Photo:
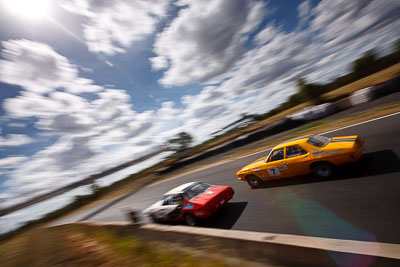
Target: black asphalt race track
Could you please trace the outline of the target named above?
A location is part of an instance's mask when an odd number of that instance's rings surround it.
[[[338,136],[358,134],[365,138],[365,154],[361,162],[341,167],[335,178],[327,180],[318,179],[310,175],[279,180],[269,182],[259,189],[250,189],[247,183],[237,180],[236,173],[243,166],[268,153],[269,151],[259,153],[149,186],[118,201],[108,202],[73,215],[56,223],[63,223],[82,220],[104,222],[127,220],[123,212],[125,208],[142,210],[156,201],[168,190],[183,183],[191,181],[203,181],[213,184],[228,185],[234,188],[235,196],[227,206],[210,218],[201,221],[199,226],[218,228],[302,235],[333,238],[392,243],[400,244],[400,165],[399,161],[400,151],[400,114],[325,134],[329,136]]]

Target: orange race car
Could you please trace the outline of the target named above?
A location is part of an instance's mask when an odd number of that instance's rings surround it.
[[[249,185],[253,188],[259,187],[262,182],[264,181],[292,176],[313,173],[318,177],[327,178],[332,175],[334,167],[342,164],[359,161],[361,158],[364,145],[364,141],[359,135],[329,138],[319,135],[312,135],[303,137],[288,141],[277,146],[272,149],[268,156],[259,159],[241,169],[237,174],[240,180],[247,181]]]

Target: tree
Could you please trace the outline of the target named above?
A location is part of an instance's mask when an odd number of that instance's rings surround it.
[[[393,46],[393,51],[392,55],[395,61],[396,62],[400,61],[400,38],[398,39],[397,40]]]
[[[187,149],[191,145],[193,141],[193,137],[189,134],[186,132],[181,132],[174,138],[169,140],[168,143],[172,149],[178,152],[180,152]]]
[[[94,181],[91,185],[90,187],[93,195],[99,194],[98,193],[100,189],[100,186]]]
[[[400,37],[395,43],[393,47],[394,47],[394,51],[392,52],[396,53],[400,53]]]
[[[323,102],[321,96],[324,92],[324,86],[318,84],[314,84],[312,83],[308,84],[304,78],[299,78],[297,81],[297,86],[298,90],[297,97],[294,97],[291,99],[292,101],[301,102],[311,101],[317,104]]]
[[[376,71],[375,68],[375,64],[377,60],[377,55],[374,50],[370,50],[365,53],[359,58],[352,63],[352,71],[356,78],[361,78],[369,75]]]

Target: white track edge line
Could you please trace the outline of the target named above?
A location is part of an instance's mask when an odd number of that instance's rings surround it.
[[[400,112],[396,112],[391,114],[390,114],[376,118],[361,122],[357,123],[352,125],[346,126],[336,129],[322,133],[323,134],[325,134],[341,130],[363,124],[378,120],[393,116],[400,114]]]

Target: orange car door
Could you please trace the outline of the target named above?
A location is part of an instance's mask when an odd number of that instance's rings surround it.
[[[261,167],[261,171],[264,179],[275,179],[284,177],[288,176],[287,168],[284,157],[284,148],[280,148],[271,152],[270,156],[268,158],[266,163]]]
[[[298,145],[294,145],[292,146],[288,146],[284,149],[286,150],[285,157],[285,162],[288,169],[287,170],[290,174],[290,176],[305,174],[310,172],[309,163],[309,156],[308,152],[299,146]]]

